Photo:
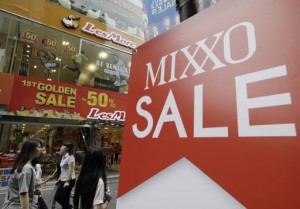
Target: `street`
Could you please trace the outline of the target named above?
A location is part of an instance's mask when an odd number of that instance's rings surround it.
[[[107,181],[109,186],[111,190],[112,199],[109,204],[108,209],[116,209],[116,202],[118,186],[118,178],[112,178],[114,179],[110,179]],[[45,185],[42,189],[43,195],[42,195],[49,209],[51,209],[50,204],[50,202],[52,191],[54,187],[54,186],[53,182],[49,182],[49,183]],[[6,191],[6,189],[2,189],[4,190],[0,190],[0,203],[1,209],[4,202]],[[55,209],[61,209],[60,205],[58,204],[57,203]]]

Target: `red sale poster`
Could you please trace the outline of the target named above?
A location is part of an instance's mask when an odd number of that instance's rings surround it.
[[[71,84],[50,81],[34,78],[19,76],[15,76],[14,83],[11,95],[11,99],[9,107],[9,115],[32,117],[56,118],[61,119],[74,119],[78,120],[93,119],[110,120],[125,121],[126,112],[125,114],[127,99],[127,95],[83,86],[78,86]]]
[[[300,41],[299,12],[300,2],[295,0],[280,1],[276,0],[254,0],[250,1],[230,0],[222,0],[217,4],[194,16],[162,35],[139,47],[137,54],[133,55],[129,99],[125,128],[117,209],[164,209],[168,208],[177,209],[185,208],[194,209],[254,208],[265,209],[300,209],[300,142],[299,138],[300,116],[300,72],[299,51]]]

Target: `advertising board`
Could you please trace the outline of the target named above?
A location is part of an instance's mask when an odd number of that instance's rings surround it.
[[[268,0],[262,1],[256,0],[250,1],[224,0],[187,20],[158,37],[139,47],[137,54],[133,55],[131,83],[125,128],[117,209],[182,208],[265,208],[280,209],[284,208],[295,209],[300,207],[300,166],[300,143],[299,138],[300,116],[300,64],[299,60],[300,32],[299,24],[300,14],[298,10],[300,2],[294,0],[284,1]]]

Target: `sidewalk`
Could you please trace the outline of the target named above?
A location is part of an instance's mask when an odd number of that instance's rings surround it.
[[[115,178],[119,178],[120,164],[113,164],[109,167],[111,168],[106,168],[107,178],[107,180]]]
[[[119,180],[119,175],[118,171],[108,169],[107,172],[107,183],[111,190],[112,198],[112,200],[109,205],[107,209],[116,209],[116,205],[117,195]],[[51,203],[50,205],[51,200],[53,197],[53,193],[54,185],[55,181],[49,181],[42,187],[43,197],[47,204],[49,209],[51,209]],[[4,202],[5,197],[7,189],[5,186],[4,188],[0,189],[0,208],[1,208]],[[56,209],[60,209],[62,208],[58,205],[54,208]]]
[[[111,168],[107,168],[106,171],[107,175],[107,179],[108,183],[115,182],[119,180],[119,172],[118,168],[113,165],[112,164]],[[50,180],[52,181],[47,182],[43,188],[47,188],[50,187],[51,187],[51,189],[56,181],[54,180]],[[7,187],[0,187],[0,195],[4,193],[6,193]]]

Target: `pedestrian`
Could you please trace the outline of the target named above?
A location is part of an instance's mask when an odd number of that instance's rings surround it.
[[[119,161],[119,155],[121,152],[121,145],[120,147],[119,143],[116,143],[114,146],[114,154],[115,152],[114,159],[114,163],[118,163]]]
[[[111,157],[110,155],[111,159],[111,165],[114,164],[115,148],[115,144],[113,142],[111,145]]]
[[[41,191],[41,186],[47,182],[50,179],[51,175],[50,177],[46,179],[42,179],[42,170],[40,162],[41,158],[42,157],[46,156],[47,152],[45,146],[45,142],[44,144],[41,140],[40,142],[41,147],[40,156],[39,158],[36,158],[37,163],[35,167],[36,171],[36,189],[38,189],[38,191]],[[41,209],[48,209],[48,208],[43,198],[41,193],[39,194],[38,195],[38,208]]]
[[[106,174],[104,160],[104,156],[102,150],[98,147],[93,147],[88,149],[85,155],[81,170],[75,187],[74,204],[74,209],[107,209],[111,197],[109,193],[106,181]]]
[[[21,149],[20,153],[15,162],[13,166],[11,171],[11,175],[9,179],[9,184],[7,189],[7,193],[5,199],[2,209],[37,209],[38,198],[35,194],[36,176],[34,160],[35,158],[39,157],[41,148],[39,140],[30,139],[24,143]]]
[[[58,187],[54,197],[55,201],[59,203],[62,207],[62,209],[69,209],[70,207],[69,203],[70,199],[70,194],[74,186],[76,181],[75,170],[75,158],[73,154],[73,144],[71,143],[65,143],[61,146],[60,151],[61,155],[62,153],[62,158],[60,164],[61,172],[58,184]]]
[[[56,163],[56,168],[54,172],[53,173],[50,178],[55,178],[56,182],[55,180],[55,185],[52,191],[50,199],[50,206],[51,208],[55,208],[56,202],[54,198],[55,195],[59,184],[60,182],[60,176],[61,172],[60,163],[62,159],[62,155],[60,152],[59,155],[58,159]]]
[[[82,61],[85,60],[85,61],[89,59],[85,56],[85,53],[82,49],[79,54],[78,52],[77,54],[72,56],[71,58],[73,62],[74,66],[74,68],[72,68],[67,65],[63,66],[63,69],[67,69],[72,70],[72,71],[77,73],[77,78],[76,82],[78,82],[79,77],[81,68]]]

